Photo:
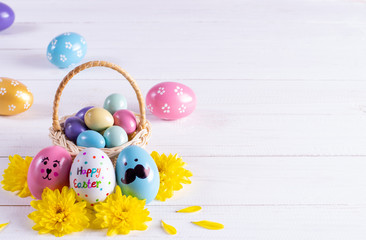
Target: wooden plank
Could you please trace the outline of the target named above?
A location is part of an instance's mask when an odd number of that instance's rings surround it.
[[[364,82],[320,82],[305,82],[231,81],[193,81],[180,81],[190,86],[197,93],[198,105],[196,110],[190,117],[177,121],[163,121],[149,114],[148,118],[152,123],[153,131],[149,149],[157,149],[161,151],[179,152],[184,156],[266,156],[270,155],[285,156],[301,155],[305,156],[324,155],[332,156],[343,155],[366,155],[365,118],[364,108],[366,97],[362,90],[366,87]],[[17,116],[2,118],[1,131],[4,137],[0,139],[0,156],[7,156],[13,154],[34,155],[41,149],[51,144],[47,134],[51,123],[53,97],[59,82],[55,79],[51,81],[23,81],[34,92],[35,103],[29,111]],[[83,80],[76,78],[67,86],[61,99],[60,116],[77,112],[80,108],[90,105],[102,106],[105,97],[117,90],[126,96],[131,110],[138,112],[138,105],[132,89],[126,81],[102,80]],[[144,94],[158,81],[138,81]],[[119,77],[118,74],[103,72],[107,76]],[[99,72],[90,70],[87,74]],[[83,72],[79,78],[86,77]]]
[[[308,206],[278,206],[272,207],[218,206],[204,207],[200,213],[190,214],[181,214],[175,213],[175,210],[185,206],[149,206],[150,216],[154,219],[148,223],[149,228],[145,231],[135,231],[125,237],[132,237],[138,239],[170,239],[173,237],[164,233],[160,226],[161,219],[176,227],[178,234],[173,238],[184,239],[202,239],[202,238],[213,239],[297,239],[301,240],[318,238],[321,239],[346,239],[351,238],[356,240],[363,239],[366,232],[364,227],[365,223],[366,209],[364,206],[324,206],[320,207]],[[32,207],[0,207],[2,214],[0,217],[0,222],[6,222],[10,220],[10,223],[1,233],[2,238],[21,239],[25,238],[20,236],[27,236],[27,239],[39,239],[37,232],[31,229],[33,222],[26,217],[32,211]],[[106,230],[86,230],[82,232],[64,236],[63,239],[78,239],[82,238],[95,239],[105,239],[106,235]],[[223,223],[225,228],[219,231],[214,231],[200,228],[190,223],[192,221],[202,220],[207,219]],[[52,235],[43,235],[43,237],[50,238]]]
[[[197,205],[208,206],[212,205],[229,206],[242,206],[303,205],[346,205],[363,204],[366,200],[366,177],[364,173],[365,157],[275,157],[183,157],[187,164],[187,168],[193,172],[192,185],[185,185],[183,190],[176,193],[173,198],[165,202],[155,201],[149,205]],[[27,205],[31,200],[30,198],[24,199],[17,197],[12,193],[0,189],[0,205]],[[8,159],[0,158],[0,173],[7,167]]]
[[[72,2],[50,2],[36,1],[39,3],[16,2],[14,8],[19,11],[19,23],[3,33],[0,39],[0,58],[2,74],[15,77],[41,79],[65,74],[66,70],[60,71],[49,64],[45,56],[46,47],[53,37],[65,31],[77,31],[85,36],[89,45],[89,50],[85,60],[106,59],[122,65],[139,78],[170,79],[317,79],[345,79],[364,80],[366,63],[363,54],[366,50],[363,40],[366,33],[361,30],[366,19],[365,11],[366,5],[356,2],[332,1],[332,4],[298,1],[294,4],[283,1],[257,3],[256,1],[240,1],[236,0],[223,3],[223,1],[195,1],[192,11],[192,1],[181,3],[170,3],[166,1],[159,1],[152,8],[138,6],[143,2],[133,3],[124,2],[122,6],[126,14],[121,14],[120,7],[113,7],[119,1],[111,1],[110,5],[95,1],[87,5],[80,1]],[[17,68],[12,68],[13,64],[17,64]],[[117,21],[128,21],[121,24]],[[92,10],[98,8],[98,13]],[[309,19],[308,11],[312,13]],[[58,9],[56,14],[53,9]],[[84,9],[82,14],[79,9]]]

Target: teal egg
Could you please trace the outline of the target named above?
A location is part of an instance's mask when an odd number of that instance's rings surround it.
[[[131,145],[122,150],[118,157],[116,164],[116,170],[117,182],[121,189],[124,195],[136,197],[141,200],[146,199],[146,203],[151,202],[156,196],[159,190],[160,183],[160,179],[158,169],[155,162],[148,152],[147,152],[139,146]]]
[[[124,129],[118,126],[113,126],[111,127],[110,127],[105,130],[103,135],[105,139],[107,149],[108,148],[110,148],[120,146],[125,143],[128,142],[128,138],[127,134]]]
[[[115,93],[110,95],[105,99],[103,108],[107,110],[113,115],[116,111],[123,109],[127,109],[127,102],[126,98],[122,95],[117,93]]]
[[[104,148],[105,146],[105,140],[103,136],[99,133],[93,130],[87,130],[85,131],[80,133],[77,138],[77,146],[87,147]]]

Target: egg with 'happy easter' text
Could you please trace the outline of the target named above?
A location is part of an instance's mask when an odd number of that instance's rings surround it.
[[[52,190],[59,189],[61,190],[63,186],[69,186],[69,174],[72,163],[72,158],[70,154],[63,148],[59,146],[51,146],[41,150],[33,159],[30,165],[28,170],[27,181],[29,189],[31,193],[35,198],[40,199],[42,194],[43,190],[47,187]]]
[[[108,156],[102,151],[96,148],[87,148],[84,150],[79,152],[79,153],[75,158],[70,171],[70,187],[74,189],[79,199],[85,200],[86,201],[93,206],[93,204],[104,201],[107,196],[114,191],[115,186],[116,182],[115,177],[115,173],[112,162]]]
[[[54,38],[49,44],[47,50],[47,57],[50,62],[56,66],[60,68],[66,68],[74,65],[78,63],[82,60],[86,53],[87,47],[86,42],[82,36],[76,33],[70,32],[65,33],[61,34]]]
[[[146,101],[147,107],[151,113],[160,118],[166,120],[174,120],[182,118],[187,116],[191,114],[194,110],[196,106],[196,98],[195,94],[192,89],[187,86],[180,83],[174,82],[162,82],[152,87],[147,94]]]
[[[33,96],[29,89],[25,85],[18,81],[10,78],[0,77],[0,115],[15,115],[23,112],[27,110],[32,106],[33,100]]]
[[[146,203],[151,202],[156,196],[158,192],[160,184],[160,179],[158,170],[157,166],[155,162],[152,158],[145,150],[138,146],[132,145],[122,150],[118,157],[116,164],[116,170],[117,182],[121,189],[123,194],[128,196],[132,196],[136,197],[141,200],[146,199]]]

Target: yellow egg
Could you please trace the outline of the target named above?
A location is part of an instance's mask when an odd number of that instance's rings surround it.
[[[10,78],[0,77],[0,115],[15,115],[23,112],[27,110],[32,106],[33,100],[33,95],[25,85],[18,81]]]
[[[110,112],[103,108],[100,108],[97,107],[89,109],[85,114],[84,117],[84,121],[88,128],[97,131],[102,131],[109,127],[113,126],[114,121],[113,117]]]

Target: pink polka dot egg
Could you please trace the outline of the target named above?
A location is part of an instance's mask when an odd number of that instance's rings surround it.
[[[194,110],[196,106],[196,98],[195,94],[192,89],[185,85],[180,83],[174,82],[162,82],[152,87],[147,94],[146,101],[147,107],[151,113],[160,118],[166,120],[176,120],[187,116],[191,114]]]

